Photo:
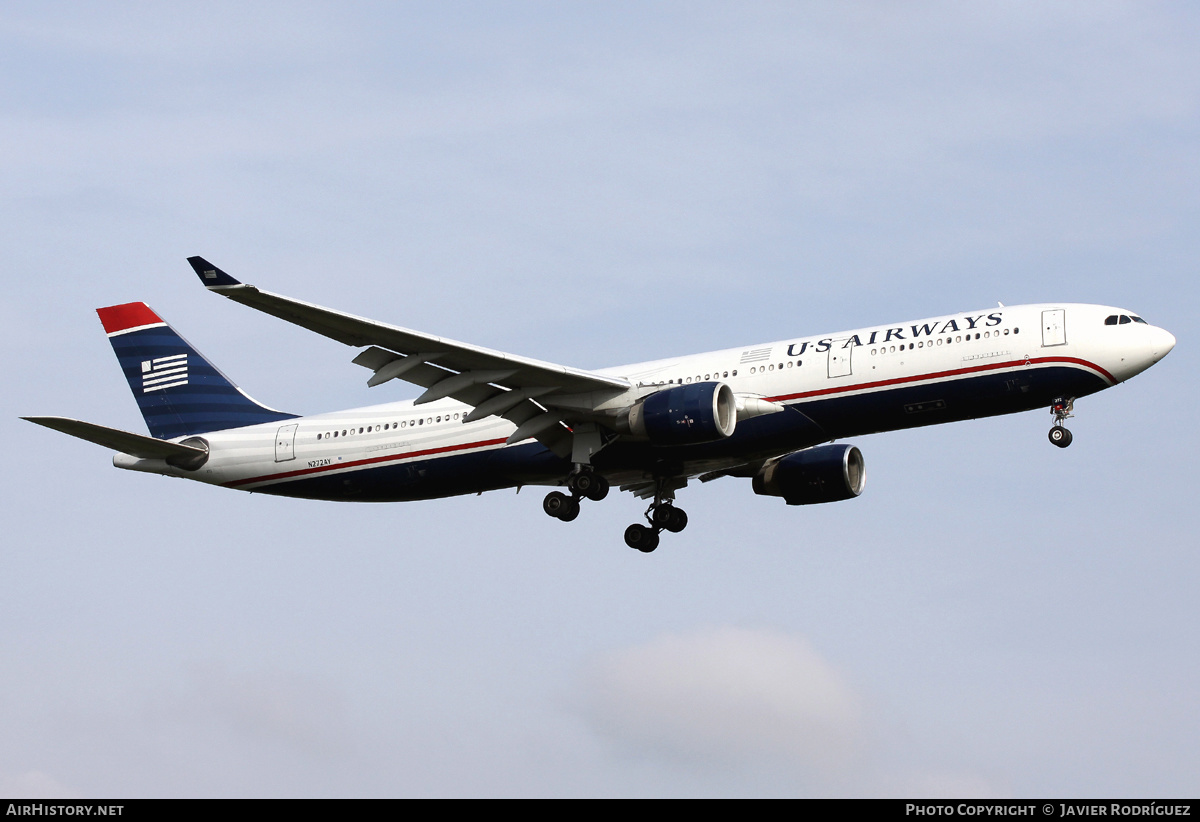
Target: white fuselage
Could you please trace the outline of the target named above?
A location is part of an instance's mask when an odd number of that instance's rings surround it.
[[[1074,398],[1129,379],[1157,362],[1174,347],[1174,337],[1123,309],[1081,304],[1044,304],[1006,307],[813,336],[603,369],[596,373],[624,377],[634,386],[630,393],[609,402],[615,406],[670,387],[698,382],[725,382],[740,397],[766,399],[807,414],[832,437],[1002,413],[1048,404],[1055,380]],[[173,468],[160,461],[118,455],[113,462],[120,467],[185,477],[241,489],[288,493],[282,487],[299,479],[346,477],[346,487],[357,481],[351,476],[383,467],[409,466],[408,482],[419,483],[423,469],[441,459],[516,448],[532,453],[531,442],[505,444],[516,426],[498,416],[465,423],[470,407],[450,399],[418,405],[405,401],[297,418],[284,424],[272,423],[204,433],[211,452],[207,463],[196,472]],[[699,452],[690,470],[731,467],[767,453],[782,434],[772,428],[770,439],[747,443],[746,452]],[[504,485],[464,482],[430,494],[438,496]],[[525,482],[559,482],[553,471],[540,479],[533,468]],[[620,477],[642,469],[614,464],[608,470]],[[959,395],[969,381],[968,402],[944,398]],[[839,430],[839,419],[855,420],[848,430]],[[932,414],[922,418],[926,394]],[[986,405],[996,391],[996,406]]]

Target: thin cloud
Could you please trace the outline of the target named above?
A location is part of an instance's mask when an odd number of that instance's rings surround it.
[[[860,747],[862,710],[859,701],[840,673],[801,638],[776,632],[723,628],[686,635],[667,635],[640,646],[611,653],[596,662],[586,674],[584,712],[597,731],[627,751],[690,763],[731,765],[778,761],[821,770],[840,769]]]

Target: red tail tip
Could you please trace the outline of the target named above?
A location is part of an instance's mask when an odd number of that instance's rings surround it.
[[[106,333],[110,334],[138,327],[163,322],[146,304],[139,302],[100,308],[97,311]]]

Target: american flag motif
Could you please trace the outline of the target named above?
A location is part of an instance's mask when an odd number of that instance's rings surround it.
[[[142,380],[143,393],[170,388],[176,386],[188,384],[187,359],[187,354],[183,353],[154,359],[141,362]]]
[[[744,351],[741,356],[740,363],[743,364],[768,360],[771,355],[771,347],[760,348]]]

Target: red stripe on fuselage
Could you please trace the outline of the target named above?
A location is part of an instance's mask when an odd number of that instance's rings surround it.
[[[328,465],[301,469],[222,483],[227,487],[236,487],[253,483],[273,481],[320,473],[324,473],[347,468],[358,467],[431,455],[499,445],[507,442],[506,437],[483,441],[428,449],[346,462],[332,463]]]
[[[136,302],[96,309],[106,333],[111,334],[129,329],[164,322],[145,303]]]
[[[1078,358],[1064,357],[1044,357],[985,364],[964,368],[858,384],[819,389],[810,391],[771,397],[766,399],[777,402],[861,391],[908,383],[951,378],[969,374],[1022,366],[1026,364],[1066,363],[1085,367],[1101,374],[1113,385],[1117,381],[1106,370],[1095,364]],[[427,449],[290,471],[222,483],[227,487],[237,487],[255,483],[270,482],[359,467],[472,449],[501,445],[507,442],[506,437],[488,440]]]
[[[1085,360],[1071,357],[1032,358],[985,364],[964,368],[863,383],[826,388],[792,394],[770,397],[766,399],[776,402],[860,391],[908,383],[951,378],[968,374],[1046,363],[1065,363],[1083,366],[1101,374],[1114,386],[1117,381],[1104,368]]]

